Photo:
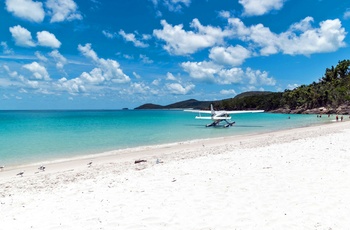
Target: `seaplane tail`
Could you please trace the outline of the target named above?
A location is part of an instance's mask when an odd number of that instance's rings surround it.
[[[212,117],[215,116],[215,111],[213,107],[213,104],[211,104],[211,113]]]

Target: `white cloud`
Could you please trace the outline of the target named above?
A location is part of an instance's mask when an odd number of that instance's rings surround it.
[[[8,65],[3,65],[2,67],[4,68],[8,75],[12,78],[16,78],[18,75],[19,74],[15,71],[11,72],[11,71]]]
[[[241,83],[244,75],[244,71],[240,68],[236,68],[226,69],[219,65],[212,63],[214,62],[209,62],[203,61],[205,62],[186,62],[181,64],[184,71],[188,72],[191,78],[201,81],[211,83],[224,84]]]
[[[100,69],[106,79],[116,83],[125,83],[130,81],[130,78],[125,74],[123,72],[118,62],[114,60],[108,59],[104,59],[100,58],[98,64]]]
[[[147,34],[142,34],[142,40],[149,40],[153,37],[151,35]]]
[[[48,86],[49,86],[48,81],[43,81],[44,79],[42,78],[46,78],[46,80],[49,80],[47,72],[45,68],[39,65],[33,64],[33,63],[27,65],[27,69],[33,73],[33,77],[31,77],[35,80],[30,80],[25,77],[17,72],[18,71],[11,71],[9,67],[7,65],[3,65],[3,67],[7,73],[10,77],[9,81],[5,78],[5,82],[1,82],[1,83],[11,87],[16,87],[20,90],[17,91],[21,93],[25,93],[29,92],[24,88],[29,88],[34,89],[39,93],[44,92]]]
[[[136,38],[135,34],[129,33],[130,34],[126,34],[123,30],[121,30],[119,31],[119,35],[121,35],[126,41],[131,42],[133,43],[135,47],[138,47],[145,48],[149,46],[148,44],[144,43],[141,41],[136,39]]]
[[[225,10],[221,11],[218,13],[219,17],[224,18],[229,18],[231,14],[230,13],[229,11],[223,11]]]
[[[290,30],[285,33],[281,34],[280,39],[280,47],[285,54],[292,54],[290,55],[300,54],[309,55],[313,53],[320,53],[336,51],[338,49],[345,46],[344,40],[347,34],[341,23],[340,19],[330,20],[322,21],[319,28],[311,28],[304,31],[298,36],[296,31]],[[307,21],[311,22],[312,20]]]
[[[35,55],[39,60],[43,62],[47,62],[49,60],[47,58],[38,51],[37,52],[36,50]]]
[[[134,56],[126,54],[123,54],[123,56],[125,59],[132,60],[134,59]]]
[[[217,74],[216,81],[219,84],[243,84],[244,82],[244,71],[240,68],[223,69],[225,68],[221,69],[220,70]]]
[[[26,47],[34,47],[37,45],[33,42],[31,34],[28,30],[24,28],[19,25],[12,27],[9,28],[16,45]]]
[[[167,75],[166,80],[174,81],[178,80],[176,78],[172,73],[168,72],[167,71],[166,77]]]
[[[287,87],[287,89],[292,90],[300,86],[299,84],[288,84]]]
[[[194,53],[202,49],[210,47],[214,45],[223,43],[223,38],[229,34],[219,28],[214,27],[210,26],[202,26],[197,18],[193,20],[190,26],[196,31],[185,31],[182,24],[174,26],[170,25],[164,20],[161,21],[163,28],[162,30],[154,30],[153,32],[154,36],[165,41],[167,43],[162,47],[171,54],[180,55],[185,55]]]
[[[62,90],[66,91],[71,94],[75,94],[82,93],[87,94],[91,91],[99,90],[104,87],[112,89],[114,84],[125,83],[130,82],[130,78],[124,74],[120,67],[119,63],[114,60],[108,59],[99,58],[95,51],[91,49],[91,44],[85,44],[84,46],[80,45],[78,46],[78,50],[86,57],[92,60],[97,66],[89,72],[84,72],[78,77],[72,79],[62,78],[55,83],[54,85],[57,90]],[[58,60],[62,58],[59,53],[51,53],[51,55],[55,56]]]
[[[0,44],[0,46],[1,46],[3,50],[3,54],[12,54],[15,52],[10,48],[8,47],[7,42],[2,41]]]
[[[299,22],[295,23],[290,26],[289,31],[297,31],[304,32],[312,29],[312,25],[310,24],[315,20],[311,17],[307,17],[305,18]]]
[[[232,68],[226,69],[222,67],[224,66],[217,65],[211,62],[185,62],[181,64],[183,70],[189,73],[190,77],[197,80],[206,82],[210,83],[225,84],[240,84],[263,85],[275,85],[276,83],[275,79],[271,77],[268,77],[268,73],[266,71],[254,70],[248,67],[245,71],[240,68]]]
[[[63,55],[58,52],[60,51],[55,50],[49,53],[49,55],[54,58],[55,62],[56,60],[56,66],[57,68],[62,70],[64,66],[67,62],[67,60]]]
[[[177,12],[181,11],[181,10],[183,7],[184,6],[188,7],[190,5],[191,1],[192,0],[164,0],[164,4],[168,9],[170,11]]]
[[[133,76],[134,75],[136,79],[141,79],[141,76],[135,72],[133,72]]]
[[[179,95],[183,95],[187,94],[195,88],[195,85],[191,84],[184,86],[179,83],[170,83],[166,85],[167,89],[173,94]]]
[[[154,6],[158,6],[158,4],[160,0],[150,0],[153,4]]]
[[[108,31],[104,30],[102,32],[103,36],[104,34],[107,38],[111,39],[115,38],[116,34],[117,33],[112,33]]]
[[[78,7],[74,1],[72,0],[47,0],[46,5],[46,6],[49,10],[49,14],[52,16],[50,22],[60,22],[65,21],[80,20],[84,17],[78,12]]]
[[[37,32],[38,45],[53,48],[59,48],[61,46],[61,42],[58,40],[57,39],[54,34],[50,33],[46,31],[41,31],[43,32]]]
[[[11,84],[9,86],[18,88],[18,92],[23,93],[28,93],[29,88],[30,89],[35,90],[31,92],[45,94],[51,94],[53,93],[49,91],[52,89],[52,82],[48,73],[45,67],[36,62],[35,62],[21,66],[25,69],[31,72],[32,75],[28,78],[20,74],[16,71],[11,71],[9,67],[6,65],[2,66],[10,77],[9,79]]]
[[[84,56],[92,59],[93,61],[98,62],[99,60],[99,59],[95,51],[91,49],[91,45],[92,44],[89,43],[85,44],[85,46],[83,46],[79,44],[78,49]]]
[[[209,58],[210,58],[214,61],[219,64],[225,65],[238,66],[242,64],[245,60],[246,59],[250,57],[250,51],[243,47],[239,45],[235,46],[235,47],[231,46],[224,48],[226,47],[215,47],[210,50]]]
[[[86,57],[91,59],[96,65],[94,69],[89,72],[83,72],[79,77],[72,79],[62,78],[57,82],[56,87],[60,90],[65,90],[72,94],[81,93],[79,92],[86,93],[91,89],[94,89],[94,86],[98,85],[102,85],[109,86],[112,84],[117,83],[117,84],[130,82],[130,78],[126,75],[125,75],[120,67],[119,63],[114,60],[108,59],[99,58],[96,53],[91,47],[91,44],[85,44],[84,46],[80,45],[78,46],[78,50]]]
[[[161,3],[170,11],[174,12],[178,12],[182,10],[183,6],[189,7],[190,3],[191,5],[191,0],[151,0],[155,7],[159,7],[157,6]]]
[[[40,88],[36,90],[36,93],[44,94],[49,95],[56,94],[54,92],[50,92],[48,89]]]
[[[88,73],[84,72],[80,75],[80,79],[84,82],[86,82],[92,84],[99,84],[105,81],[107,79],[104,76],[103,71],[99,68],[94,68],[93,70]]]
[[[242,64],[246,58],[256,55],[256,49],[262,55],[266,56],[280,52],[285,54],[294,55],[309,55],[315,53],[331,52],[345,46],[344,38],[347,34],[339,19],[330,20],[326,20],[319,23],[319,27],[312,27],[313,17],[306,17],[305,19],[291,25],[286,31],[279,34],[273,32],[262,24],[252,25],[248,27],[238,18],[228,18],[228,26],[223,30],[220,28],[209,26],[204,26],[195,18],[190,25],[193,31],[185,31],[182,24],[174,26],[170,25],[164,20],[161,21],[163,28],[162,30],[154,30],[153,35],[157,38],[165,42],[164,49],[169,53],[175,55],[187,55],[195,53],[203,49],[213,47],[210,52],[210,58],[219,64],[238,66]],[[236,38],[248,43],[249,50],[239,45],[223,48],[224,38]],[[222,11],[221,16],[227,18],[230,14]]]
[[[28,91],[22,88],[18,91],[21,93],[28,93]]]
[[[23,87],[23,84],[22,84],[18,82],[22,80],[20,79],[24,79],[24,77],[19,75],[17,71],[11,71],[8,65],[2,65],[1,67],[2,67],[10,78],[8,79],[2,77],[1,79],[0,77],[0,83],[2,87]]]
[[[236,91],[232,89],[228,90],[222,90],[221,89],[220,94],[225,95],[230,95],[234,96],[237,95]]]
[[[350,19],[350,8],[346,9],[346,11],[344,13],[343,18],[346,20]]]
[[[207,82],[211,82],[211,83],[215,82],[215,74],[216,74],[220,71],[221,67],[210,62],[202,61],[204,62],[188,62],[190,61],[182,63],[181,62],[181,66],[184,70],[185,71],[189,73],[190,77],[194,78],[194,79]]]
[[[38,23],[43,21],[45,16],[45,11],[44,13],[43,5],[41,2],[29,0],[6,0],[5,2],[7,11],[14,14],[16,16],[23,19]]]
[[[161,79],[156,79],[154,80],[153,80],[151,84],[157,86],[159,86],[161,82]]]
[[[86,92],[86,89],[81,79],[80,78],[76,78],[69,80],[65,78],[60,78],[56,84],[55,84],[58,90],[64,90],[68,91],[68,93],[72,94],[76,94],[82,92]]]
[[[22,77],[21,80],[26,86],[32,88],[37,89],[41,86],[40,85],[38,81],[25,79],[25,78],[21,76]]]
[[[29,31],[25,28],[24,28],[19,25],[16,26],[12,27],[9,28],[9,29],[14,40],[16,45],[18,46],[27,47],[36,47],[37,45],[42,46],[53,48],[59,48],[61,44],[61,43],[55,36],[55,35],[46,31],[37,32],[37,38],[38,42],[36,44],[33,40],[30,31]]]
[[[145,55],[140,54],[140,56],[139,56],[142,62],[148,64],[154,63],[153,62],[153,60],[152,60],[148,57]]]
[[[239,3],[243,6],[244,10],[244,15],[252,16],[259,15],[263,15],[273,10],[280,10],[283,6],[283,5],[286,0],[239,0]]]
[[[23,69],[24,68],[28,70],[33,73],[33,78],[37,80],[50,80],[50,77],[45,67],[36,62],[33,62],[30,64],[23,65]]]
[[[275,54],[279,51],[278,48],[279,40],[277,35],[271,32],[269,28],[265,27],[261,24],[253,25],[250,27],[246,27],[242,21],[240,19],[236,18],[231,18],[228,20],[230,27],[231,25],[232,33],[233,34],[243,41],[248,42],[250,41],[253,42],[254,46],[261,48],[260,53],[263,55]]]
[[[311,22],[313,22],[313,18],[307,16],[306,18],[297,23],[293,24],[287,31],[280,34],[276,34],[270,31],[270,29],[261,24],[254,25],[247,28],[239,18],[230,18],[229,23],[231,27],[232,34],[233,34],[243,41],[250,41],[256,46],[260,48],[260,55],[269,55],[281,52],[285,54],[295,55],[299,54],[304,55],[309,55],[315,53],[320,53],[336,51],[338,49],[345,46],[344,40],[347,33],[344,28],[343,28],[339,19],[321,21],[318,28],[312,27]]]
[[[247,68],[245,74],[246,76],[249,80],[249,84],[254,85],[265,85],[274,86],[276,83],[275,79],[271,78],[268,77],[268,73],[266,71],[254,70],[250,69],[252,68]]]
[[[131,83],[131,87],[130,90],[132,90],[128,93],[133,94],[146,94],[151,90],[149,86],[148,86],[143,83]]]

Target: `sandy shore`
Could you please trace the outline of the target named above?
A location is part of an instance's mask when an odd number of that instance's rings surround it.
[[[350,207],[350,122],[340,122],[332,124],[282,131],[257,135],[221,138],[123,150],[83,158],[47,163],[45,171],[38,170],[39,164],[12,168],[4,168],[0,173],[0,229],[231,229],[348,229],[350,225],[349,211]],[[135,164],[135,160],[143,160],[148,161]],[[23,176],[15,175],[24,170]]]

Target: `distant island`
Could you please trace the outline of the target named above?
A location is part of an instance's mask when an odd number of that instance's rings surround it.
[[[336,67],[327,68],[323,77],[317,82],[307,85],[302,85],[292,90],[286,90],[283,92],[269,92],[259,91],[245,92],[232,98],[215,101],[200,101],[192,99],[171,104],[164,106],[149,103],[140,106],[134,109],[183,109],[187,108],[200,109],[209,109],[211,103],[216,109],[225,110],[235,110],[262,109],[269,112],[306,114],[350,114],[350,60],[344,60],[338,62]]]
[[[200,109],[207,109],[209,108],[211,103],[214,103],[214,101],[199,101],[194,99],[190,99],[190,100],[183,101],[171,104],[164,106],[159,105],[150,103],[142,105],[134,109],[183,109],[187,108]]]

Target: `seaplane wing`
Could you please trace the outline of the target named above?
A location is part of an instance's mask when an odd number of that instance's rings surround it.
[[[207,116],[196,116],[195,119],[209,120],[212,120],[214,118]]]
[[[263,110],[242,110],[228,111],[222,110],[224,111],[214,111],[214,114],[234,114],[251,113],[262,113],[265,111]],[[186,112],[190,112],[202,114],[213,114],[213,111],[207,110],[193,110],[187,109],[189,110],[183,110]],[[200,117],[199,115],[198,117]]]
[[[194,118],[196,119],[207,120],[212,120],[211,124],[205,125],[208,127],[212,126],[216,126],[221,122],[225,122],[227,123],[223,126],[225,127],[229,127],[236,123],[234,122],[230,122],[231,118],[230,114],[235,114],[254,113],[261,113],[265,111],[263,110],[246,110],[226,111],[216,111],[213,109],[213,105],[211,105],[211,110],[183,110],[186,112],[192,112],[200,114]],[[212,116],[201,116],[201,114],[209,114]]]
[[[199,113],[211,114],[211,111],[207,110],[198,110],[186,109],[188,110],[184,110],[184,112],[188,112]]]
[[[235,114],[250,113],[262,113],[265,111],[263,110],[239,110],[235,111],[217,111],[215,112],[220,113],[220,112],[222,113],[231,114]]]

